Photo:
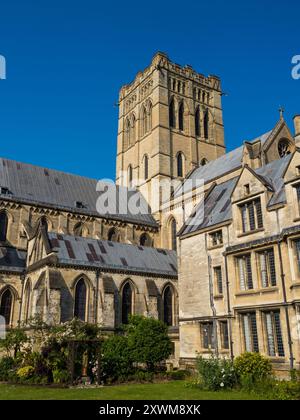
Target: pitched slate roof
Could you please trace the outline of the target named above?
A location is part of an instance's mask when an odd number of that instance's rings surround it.
[[[231,202],[230,198],[236,184],[237,184],[239,176],[213,187],[212,191],[208,194],[204,201],[204,207],[203,202],[199,203],[195,210],[183,227],[179,233],[180,236],[198,231],[204,228],[211,227],[220,223],[230,220],[232,216]],[[268,207],[278,204],[284,203],[286,200],[283,176],[287,167],[292,159],[292,154],[291,154],[272,162],[258,169],[254,170],[260,180],[266,184],[273,192],[272,196],[269,201]]]
[[[175,251],[133,245],[74,236],[57,234],[49,231],[48,236],[52,248],[57,254],[58,260],[60,264],[94,267],[98,267],[103,270],[114,270],[128,272],[136,272],[170,276],[177,277],[177,255]]]
[[[190,174],[186,179],[195,181],[196,180],[203,180],[205,184],[214,180],[220,177],[225,174],[241,168],[242,164],[243,150],[244,146],[240,146],[232,151],[214,160],[209,162],[205,165],[197,168],[193,171]],[[255,143],[260,140],[262,145],[266,142],[272,132],[270,131],[255,139],[248,142],[249,143]],[[183,190],[181,189],[184,188],[185,193],[189,191],[189,187],[186,183],[186,186],[178,188],[175,192],[175,197],[181,195]]]
[[[225,182],[215,186],[205,199],[198,205],[193,213],[179,233],[181,235],[189,234],[197,231],[201,229],[213,226],[231,219],[232,215],[231,202],[231,194],[238,180],[238,176]]]
[[[15,248],[7,247],[0,247],[0,271],[4,271],[15,272],[20,273],[24,271],[26,263],[26,252],[24,251],[19,250]]]
[[[108,214],[106,209],[103,208],[100,213],[97,212],[96,203],[101,193],[96,191],[97,180],[45,168],[29,164],[21,163],[11,160],[0,158],[0,186],[8,189],[9,194],[0,194],[0,198],[22,201],[26,203],[39,205],[47,207],[53,207],[83,214],[108,217],[113,219],[124,220],[129,222],[157,226],[156,222],[152,216],[151,211],[148,206],[142,195],[134,190],[129,190],[124,187],[117,186],[118,193],[116,199],[116,214]],[[143,214],[132,214],[127,208],[128,201],[134,194],[138,194]],[[84,208],[80,209],[76,206],[76,202],[83,202]],[[120,214],[120,209],[127,209],[126,214]]]

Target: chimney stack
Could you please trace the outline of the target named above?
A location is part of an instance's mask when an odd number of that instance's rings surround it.
[[[295,135],[295,140],[296,146],[300,147],[300,115],[296,115],[294,118]]]

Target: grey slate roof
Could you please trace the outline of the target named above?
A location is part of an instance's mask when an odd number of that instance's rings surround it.
[[[146,224],[153,226],[157,225],[149,210],[148,205],[141,194],[133,190],[129,190],[124,187],[117,187],[121,194],[117,194],[116,213],[108,216],[106,209],[103,209],[100,214],[97,212],[96,203],[100,195],[96,190],[97,180],[66,173],[29,164],[21,163],[11,160],[0,158],[0,187],[8,188],[10,195],[0,193],[0,198],[22,201],[26,203],[52,207],[75,212],[82,214],[91,214],[97,216],[102,216],[134,223]],[[127,191],[129,199],[134,194],[138,193],[143,214],[133,214],[129,211],[125,214],[119,214],[119,209],[126,207],[127,202],[126,195]],[[86,208],[78,209],[76,206],[77,201],[82,202]]]
[[[180,232],[180,235],[190,234],[204,228],[213,226],[231,219],[232,215],[231,200],[230,200],[232,192],[237,182],[238,176],[225,182],[215,186],[205,199],[203,206],[203,201],[199,203],[194,212],[185,224],[183,228]]]
[[[204,180],[204,183],[207,183],[227,173],[238,169],[242,166],[242,162],[243,150],[244,146],[240,146],[232,151],[214,160],[209,162],[205,165],[197,168],[186,178],[189,180]],[[254,143],[260,140],[262,145],[266,142],[272,132],[273,131],[269,131],[261,136],[247,143]],[[182,194],[182,186],[179,189],[175,191],[175,197]],[[185,188],[185,192],[189,191],[189,188]]]
[[[49,232],[48,235],[52,248],[57,254],[58,260],[61,264],[94,267],[102,269],[131,272],[147,273],[177,277],[177,255],[175,251],[152,248],[120,243],[60,234]]]
[[[203,208],[203,203],[200,203],[196,208],[194,212],[185,224],[179,233],[179,235],[189,234],[200,230],[204,228],[213,226],[231,219],[232,215],[232,208],[230,198],[238,179],[238,176],[223,183],[216,185],[205,199]],[[262,181],[264,181],[271,189],[272,187],[273,194],[268,204],[268,207],[278,204],[284,203],[286,200],[283,175],[292,158],[292,154],[291,154],[272,162],[254,171]]]
[[[26,263],[26,253],[25,251],[21,251],[15,248],[7,247],[0,247],[0,271],[4,271],[15,272],[20,273],[24,271]]]

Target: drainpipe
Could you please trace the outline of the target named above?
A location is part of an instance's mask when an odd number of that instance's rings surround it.
[[[290,358],[290,369],[292,370],[294,366],[294,360],[292,346],[292,341],[290,325],[289,318],[287,302],[286,288],[285,281],[285,275],[283,265],[281,246],[281,242],[279,240],[277,243],[279,256],[280,266],[281,275],[281,279],[283,294],[283,298],[285,313],[287,329],[288,337],[288,342]]]
[[[217,323],[216,315],[216,309],[214,303],[213,291],[212,270],[211,257],[208,253],[207,244],[207,234],[205,234],[205,245],[206,253],[208,257],[208,264],[209,284],[210,304],[211,309],[213,314],[213,325],[214,337],[215,353],[218,358],[219,353],[218,348]]]
[[[227,256],[225,253],[225,270],[226,284],[227,304],[227,310],[229,318],[228,319],[228,330],[230,350],[230,355],[232,361],[234,359],[233,348],[232,329],[232,322],[231,315],[232,317],[230,302],[229,282],[228,269],[228,265]]]

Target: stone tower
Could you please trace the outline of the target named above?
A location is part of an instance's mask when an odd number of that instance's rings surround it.
[[[206,163],[217,158],[225,153],[220,80],[216,75],[207,77],[196,72],[189,66],[182,67],[170,61],[166,54],[159,52],[154,56],[150,66],[143,71],[138,73],[132,83],[121,88],[119,98],[119,114],[116,180],[117,184],[128,186],[132,183],[151,200],[151,182],[154,180],[183,178],[195,167]]]

